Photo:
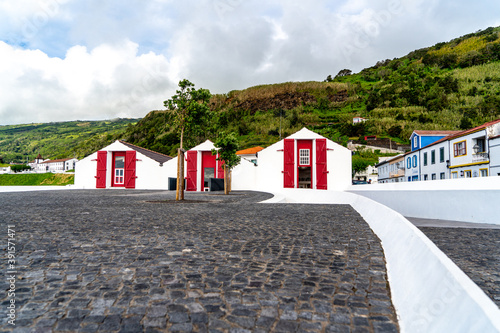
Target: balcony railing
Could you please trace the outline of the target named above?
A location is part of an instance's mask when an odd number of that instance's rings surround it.
[[[484,152],[480,152],[482,153],[472,154],[472,161],[473,163],[480,162],[488,162],[489,160],[489,158],[488,153]]]
[[[389,174],[389,175],[391,178],[400,177],[404,177],[405,173],[405,171],[400,169],[396,171],[391,171]]]

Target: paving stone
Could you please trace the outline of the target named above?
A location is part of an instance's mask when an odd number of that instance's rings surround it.
[[[380,242],[356,211],[346,205],[258,204],[271,195],[257,192],[234,192],[227,196],[216,193],[186,193],[186,202],[174,203],[174,193],[166,191],[91,190],[70,190],[0,194],[0,201],[5,209],[0,226],[15,223],[18,237],[18,261],[25,264],[24,279],[18,284],[19,304],[26,309],[20,312],[20,331],[32,332],[45,329],[72,332],[159,332],[169,331],[190,332],[360,332],[367,329],[376,332],[399,331],[387,284],[384,255]],[[0,295],[0,305],[8,301],[5,295]]]

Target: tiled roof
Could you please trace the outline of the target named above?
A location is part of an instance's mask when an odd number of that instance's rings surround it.
[[[450,135],[458,133],[462,131],[450,131],[432,130],[416,130],[413,132],[419,135]]]
[[[64,162],[73,158],[66,158],[64,159],[48,160],[40,163],[42,164],[55,163],[60,162]]]
[[[415,152],[425,148],[425,149],[442,142],[454,139],[463,136],[479,131],[488,127],[495,124],[500,123],[500,119],[498,119],[481,125],[474,128],[462,131],[449,131],[452,132],[456,132],[453,134],[451,134],[440,139],[424,147],[414,151],[411,151],[404,154],[407,155]]]
[[[163,154],[144,148],[131,144],[121,140],[119,140],[119,142],[132,149],[158,162],[159,163],[163,163],[172,159],[170,156]]]
[[[244,155],[255,154],[260,151],[264,149],[263,147],[257,146],[259,147],[254,147],[242,150],[236,152],[236,155]]]

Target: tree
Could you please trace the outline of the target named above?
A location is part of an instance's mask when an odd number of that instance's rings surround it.
[[[197,90],[194,88],[194,84],[186,79],[179,81],[180,90],[176,90],[176,95],[173,95],[171,99],[164,101],[164,106],[169,110],[173,112],[173,127],[176,128],[180,136],[180,146],[178,150],[178,166],[177,177],[176,200],[184,200],[184,135],[190,136],[194,136],[201,132],[209,113],[208,103],[211,95],[209,90],[201,88]]]
[[[224,170],[224,193],[229,194],[231,186],[231,179],[230,175],[232,168],[239,164],[241,159],[236,153],[239,149],[238,141],[235,133],[233,132],[226,134],[225,132],[221,132],[218,137],[214,144],[217,149],[213,149],[212,152],[213,155],[218,154],[217,160],[224,162],[223,166]]]

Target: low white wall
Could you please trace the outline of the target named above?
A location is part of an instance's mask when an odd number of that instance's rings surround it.
[[[445,180],[425,181],[351,186],[347,191],[367,197],[389,207],[407,217],[411,217],[481,223],[500,224],[498,205],[500,201],[500,177],[486,177],[482,178],[456,179]]]
[[[393,303],[397,311],[401,332],[500,332],[500,310],[471,279],[467,276],[419,230],[401,215],[387,207],[367,198],[355,194],[343,192],[304,190],[282,190],[267,202],[311,203],[320,204],[349,204],[360,213],[381,240],[385,255]]]

